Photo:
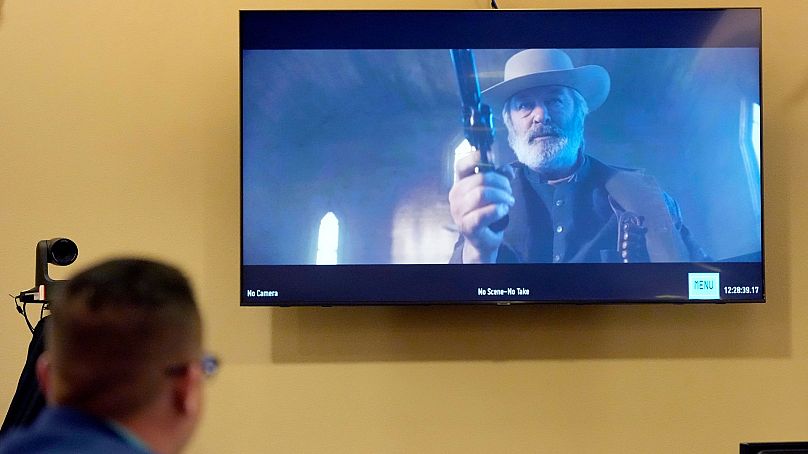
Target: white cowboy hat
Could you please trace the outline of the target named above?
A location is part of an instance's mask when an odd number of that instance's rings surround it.
[[[515,94],[523,90],[537,86],[558,85],[570,87],[578,91],[587,102],[589,111],[594,111],[604,102],[608,95],[610,88],[610,78],[608,73],[602,66],[590,65],[574,67],[570,58],[564,51],[553,49],[529,49],[517,53],[507,60],[504,70],[504,80],[483,91],[483,100],[493,107],[494,112],[499,112],[507,101]]]

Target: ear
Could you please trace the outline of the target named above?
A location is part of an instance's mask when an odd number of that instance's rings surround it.
[[[49,353],[45,350],[38,358],[36,364],[36,374],[40,390],[48,400],[52,377],[51,376],[52,372],[50,362]]]
[[[203,378],[201,370],[198,366],[189,366],[184,373],[178,375],[172,378],[171,386],[172,400],[175,411],[179,414],[198,414],[200,407],[201,390]]]

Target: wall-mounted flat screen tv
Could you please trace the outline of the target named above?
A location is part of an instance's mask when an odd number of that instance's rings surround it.
[[[765,302],[762,205],[761,12],[759,8],[715,9],[392,11],[240,11],[241,199],[241,304],[270,306],[436,304]]]

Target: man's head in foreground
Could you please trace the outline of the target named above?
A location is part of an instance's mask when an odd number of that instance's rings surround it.
[[[203,364],[201,320],[189,283],[180,271],[170,266],[148,260],[119,259],[105,262],[81,272],[68,282],[62,295],[50,305],[51,315],[46,334],[46,352],[39,361],[38,372],[49,405],[73,408],[112,423],[128,431],[156,453],[177,453],[188,441],[199,419],[202,396]]]

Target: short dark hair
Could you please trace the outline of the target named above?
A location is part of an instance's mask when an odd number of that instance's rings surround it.
[[[201,354],[201,319],[189,282],[177,268],[151,260],[126,258],[106,261],[81,272],[68,282],[61,295],[57,295],[50,308],[51,315],[46,336],[46,347],[49,352],[52,370],[57,386],[52,387],[52,399],[56,404],[72,406],[103,417],[116,418],[132,414],[153,401],[165,384],[165,372],[168,367],[192,361]]]

